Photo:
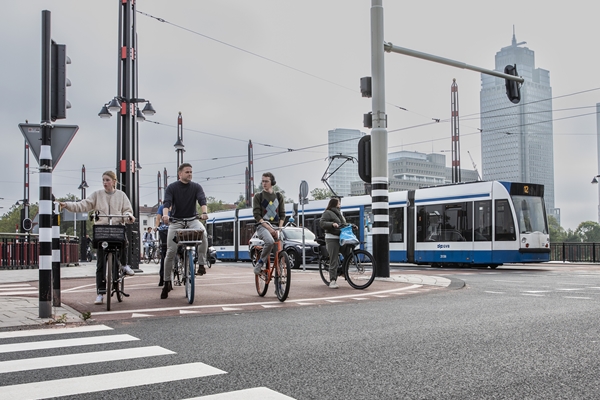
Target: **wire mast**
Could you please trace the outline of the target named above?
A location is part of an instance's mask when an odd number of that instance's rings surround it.
[[[456,83],[456,79],[454,79],[451,88],[451,113],[452,147],[452,183],[461,183],[460,157],[459,125],[458,89],[458,85]]]

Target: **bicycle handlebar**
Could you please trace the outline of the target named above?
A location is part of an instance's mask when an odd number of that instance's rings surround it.
[[[111,218],[127,218],[129,222],[133,222],[133,217],[130,213],[120,214],[105,214],[98,210],[95,210],[90,214],[89,219],[91,221],[97,221],[102,217],[108,218],[110,222]]]
[[[198,219],[199,221],[200,217],[198,214],[197,214],[192,217],[183,218],[169,217],[169,221],[172,222],[189,222]]]

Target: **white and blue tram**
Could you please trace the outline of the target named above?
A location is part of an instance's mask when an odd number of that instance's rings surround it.
[[[493,268],[506,263],[536,263],[549,261],[550,255],[549,231],[543,197],[544,185],[490,181],[446,185],[407,191],[389,193],[389,245],[391,262],[438,266],[489,266]],[[251,208],[217,212],[209,214],[208,229],[220,260],[249,261],[248,242],[254,231],[254,221]],[[359,227],[359,238],[366,249],[371,250],[371,224],[373,220],[370,195],[342,198],[342,210],[346,219]],[[304,209],[304,217],[296,204],[286,203],[286,214],[294,217],[299,224],[307,227],[318,236],[322,236],[319,219],[327,204],[327,200],[309,202]]]

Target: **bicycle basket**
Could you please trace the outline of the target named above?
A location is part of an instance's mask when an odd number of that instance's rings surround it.
[[[97,249],[98,243],[102,242],[125,243],[126,241],[125,226],[121,225],[93,225],[93,247]]]
[[[176,242],[179,244],[187,244],[191,243],[195,244],[202,241],[203,235],[203,230],[187,229],[181,229],[177,231],[176,238]]]

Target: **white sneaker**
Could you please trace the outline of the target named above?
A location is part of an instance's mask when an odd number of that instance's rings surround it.
[[[99,294],[96,299],[94,303],[94,304],[99,305],[99,304],[103,304],[103,295],[101,294]]]
[[[329,287],[331,289],[335,289],[339,288],[338,284],[337,284],[336,280],[332,280],[331,282],[330,280]]]
[[[129,265],[123,265],[121,268],[124,274],[130,276],[136,275],[135,274],[135,273],[131,268]]]

